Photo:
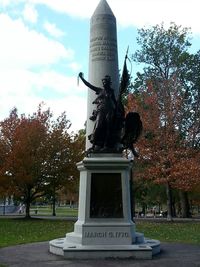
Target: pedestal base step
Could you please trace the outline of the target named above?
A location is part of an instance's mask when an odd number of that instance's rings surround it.
[[[50,245],[49,249],[51,253],[62,256],[66,259],[92,259],[103,258],[101,259],[110,258],[124,258],[145,259],[152,259],[153,255],[160,253],[160,243],[158,240],[146,239],[144,243],[128,245],[98,245],[88,246],[79,245],[71,243],[67,243],[64,238],[61,238],[50,241],[49,245]]]

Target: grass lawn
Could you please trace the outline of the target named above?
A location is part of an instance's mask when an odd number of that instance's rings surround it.
[[[61,237],[64,237],[67,232],[73,231],[74,222],[70,222],[65,220],[46,220],[34,219],[28,220],[22,219],[18,219],[0,218],[0,247],[2,247],[20,244],[35,242],[46,241]],[[200,244],[200,223],[186,222],[188,223],[173,223],[147,222],[141,221],[143,222],[137,222],[136,227],[137,231],[145,233],[145,237],[156,239],[165,242],[177,242],[195,244]]]
[[[37,215],[47,216],[51,216],[52,214],[52,207],[48,206],[32,206],[30,210],[30,214],[33,215],[35,215],[35,211],[37,211]],[[64,206],[65,207],[56,207],[56,216],[77,216],[78,214],[78,209],[76,208],[72,208]]]
[[[65,236],[66,232],[69,232],[73,230],[73,223],[71,222],[60,220],[44,220],[36,219],[26,220],[22,218],[18,219],[7,219],[0,218],[0,247],[10,246],[12,245],[28,243],[36,242],[45,241]]]
[[[136,228],[138,232],[140,232],[144,233],[145,237],[151,238],[153,239],[157,239],[164,242],[171,242],[196,244],[200,245],[200,222],[147,222],[137,222],[136,224]]]

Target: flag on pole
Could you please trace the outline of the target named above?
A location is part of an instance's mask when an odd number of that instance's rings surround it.
[[[127,51],[127,52],[125,57],[123,69],[122,74],[119,91],[120,91],[120,96],[124,93],[125,93],[129,85],[130,77],[127,67],[126,61],[127,59],[128,48]]]

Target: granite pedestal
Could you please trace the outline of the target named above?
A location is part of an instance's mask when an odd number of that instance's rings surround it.
[[[77,164],[80,172],[79,210],[78,219],[74,226],[74,232],[66,234],[65,238],[58,239],[50,241],[50,252],[63,256],[68,259],[79,258],[77,259],[106,258],[115,257],[124,258],[151,259],[153,255],[160,252],[160,241],[145,239],[143,234],[135,232],[135,224],[132,220],[130,206],[130,190],[129,186],[130,182],[130,171],[131,165],[130,161],[117,154],[103,155],[99,154],[90,158],[86,158],[81,162]]]

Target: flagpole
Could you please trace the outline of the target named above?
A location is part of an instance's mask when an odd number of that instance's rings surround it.
[[[128,57],[129,45],[127,48],[125,59],[125,61]]]

